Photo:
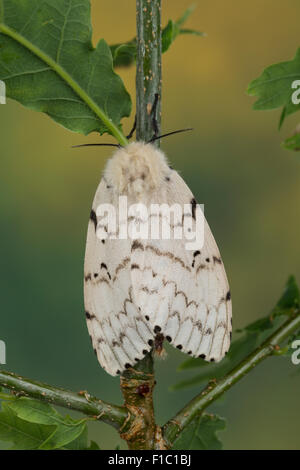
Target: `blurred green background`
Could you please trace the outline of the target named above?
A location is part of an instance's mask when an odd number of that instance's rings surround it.
[[[241,327],[269,312],[279,297],[289,274],[294,273],[300,282],[300,223],[299,219],[300,181],[300,156],[280,148],[280,141],[291,132],[299,117],[295,115],[288,119],[280,135],[277,130],[279,112],[257,112],[250,109],[253,102],[245,93],[248,83],[259,75],[266,65],[292,58],[299,44],[299,25],[300,5],[297,0],[252,0],[251,5],[237,0],[202,0],[186,26],[207,32],[207,38],[180,36],[163,58],[163,132],[192,125],[195,132],[165,139],[162,145],[172,164],[186,180],[200,202],[205,204],[206,215],[220,248],[230,281],[233,300],[234,328]],[[119,379],[110,377],[99,366],[91,348],[83,312],[82,277],[87,224],[92,201],[104,165],[110,153],[110,149],[70,149],[71,145],[100,140],[95,134],[87,138],[71,133],[50,120],[47,116],[30,111],[9,99],[7,104],[0,106],[1,166],[1,190],[0,209],[2,240],[0,246],[1,274],[1,305],[0,336],[7,344],[7,369],[23,375],[75,390],[86,390],[104,399],[121,403]],[[299,449],[300,393],[300,373],[286,359],[268,359],[236,386],[213,409],[228,419],[227,431],[220,434],[226,449]],[[135,35],[135,1],[91,0],[95,42],[103,37],[110,43],[126,41]],[[171,417],[186,401],[197,393],[197,388],[170,393],[168,387],[189,374],[176,372],[176,366],[186,358],[178,351],[168,348],[168,359],[156,363],[157,386],[154,400],[159,423]],[[91,436],[103,448],[124,447],[115,431],[107,425],[91,424]],[[192,0],[164,0],[163,5],[163,24],[170,18],[176,19]],[[135,70],[119,70],[130,93],[134,96]],[[125,131],[131,127],[134,115],[124,123]]]

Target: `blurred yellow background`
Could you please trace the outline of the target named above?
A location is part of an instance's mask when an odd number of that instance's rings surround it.
[[[205,204],[205,212],[222,254],[231,286],[235,329],[268,313],[277,301],[290,274],[295,274],[300,282],[300,228],[299,213],[300,191],[300,155],[282,149],[279,142],[291,133],[300,115],[289,117],[280,135],[277,130],[279,112],[258,112],[251,109],[253,101],[245,92],[250,81],[258,76],[266,65],[292,58],[299,46],[299,26],[300,4],[295,0],[252,0],[251,4],[234,0],[202,0],[186,26],[207,32],[207,38],[180,36],[163,57],[163,132],[192,125],[194,132],[164,139],[162,146],[172,164],[182,175],[193,191],[198,201]],[[0,210],[2,238],[0,248],[1,270],[1,305],[0,338],[7,343],[7,369],[29,377],[75,390],[86,390],[104,399],[121,403],[118,378],[112,378],[100,368],[91,348],[83,311],[82,278],[86,231],[91,204],[104,165],[110,153],[110,149],[70,149],[73,144],[100,141],[96,134],[86,137],[71,133],[41,114],[26,109],[9,99],[7,104],[0,107],[1,165],[1,189]],[[220,435],[226,449],[299,449],[300,393],[300,371],[286,359],[268,359],[228,393],[226,397],[212,408],[228,420],[227,430]],[[110,43],[126,41],[135,35],[135,1],[91,0],[95,44],[102,36]],[[167,386],[190,375],[176,372],[176,367],[186,358],[178,351],[168,348],[168,359],[156,364],[158,382],[155,399],[158,420],[161,424],[197,393],[198,388],[170,393]],[[114,448],[117,443],[124,447],[115,431],[104,424],[92,424],[90,436],[103,448]],[[192,0],[163,0],[163,25],[169,18],[177,19]],[[130,93],[134,96],[135,70],[119,70]],[[125,130],[130,129],[135,111],[124,123]]]

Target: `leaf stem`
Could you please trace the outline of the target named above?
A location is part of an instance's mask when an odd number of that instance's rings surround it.
[[[74,80],[64,68],[51,57],[43,52],[41,49],[33,44],[23,36],[4,24],[0,22],[0,32],[10,37],[26,48],[44,62],[62,78],[72,89],[86,104],[104,124],[121,145],[125,146],[129,143],[126,138],[120,130],[110,119],[105,113],[80,85]]]
[[[273,355],[276,351],[275,347],[287,339],[292,334],[300,329],[300,311],[298,310],[296,314],[290,318],[279,328],[259,347],[223,378],[218,381],[211,381],[204,390],[187,404],[176,416],[166,423],[163,429],[163,435],[168,445],[172,446],[172,444],[185,427],[198,415],[202,413],[204,409],[210,405],[224,393],[240,380],[256,366],[266,358]]]
[[[126,408],[108,403],[91,396],[86,392],[75,393],[61,388],[54,387],[44,383],[25,378],[10,372],[0,371],[0,385],[11,390],[17,395],[29,397],[50,403],[50,404],[60,406],[84,413],[86,415],[92,416],[106,423],[111,425],[119,431],[127,429],[131,421],[131,416]]]

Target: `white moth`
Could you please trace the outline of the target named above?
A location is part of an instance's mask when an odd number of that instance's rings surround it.
[[[204,227],[204,244],[198,250],[186,250],[186,239],[123,239],[108,237],[102,240],[97,236],[99,225],[107,232],[108,227],[98,215],[97,208],[106,203],[115,207],[118,215],[119,196],[126,196],[129,204],[143,203],[147,208],[152,204],[191,204],[192,213],[182,215],[194,219],[196,215],[193,209],[196,203],[192,193],[178,173],[169,167],[165,155],[151,144],[135,142],[117,150],[108,162],[94,199],[88,228],[84,272],[84,293],[87,324],[95,352],[102,367],[113,376],[121,373],[141,359],[154,347],[161,351],[164,338],[180,350],[194,357],[200,357],[208,361],[220,361],[229,350],[231,335],[231,298],[227,278],[217,245],[206,221]],[[138,224],[144,221],[134,220]]]

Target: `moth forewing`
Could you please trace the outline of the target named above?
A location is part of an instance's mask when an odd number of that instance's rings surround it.
[[[133,143],[124,148],[117,150],[108,163],[95,197],[89,223],[85,262],[85,305],[89,332],[100,363],[110,374],[115,375],[132,366],[157,344],[161,350],[164,338],[180,350],[195,357],[200,357],[209,361],[220,361],[229,348],[231,329],[231,299],[225,270],[214,238],[190,190],[175,170],[171,170],[163,153],[151,144]],[[105,225],[99,206],[104,204],[112,204],[120,223],[113,237],[102,238],[97,236],[97,228],[101,218],[101,230],[111,236],[107,221]],[[172,207],[176,205],[182,208],[181,217],[176,219],[160,210],[153,215],[151,211],[151,205]],[[201,217],[203,235],[191,242],[190,232],[197,232],[197,223]],[[163,226],[166,233],[177,233],[176,237],[165,239],[154,223],[155,219]],[[126,198],[126,211],[120,202],[120,198]],[[147,236],[140,236],[141,229],[147,229]],[[185,233],[185,221],[189,223],[190,231]],[[147,210],[136,210],[139,204]],[[178,237],[180,227],[183,235]]]

